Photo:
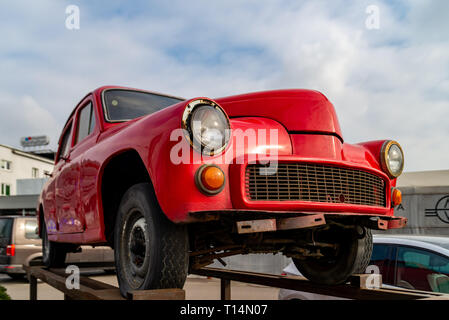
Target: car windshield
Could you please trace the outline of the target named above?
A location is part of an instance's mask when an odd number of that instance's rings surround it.
[[[118,89],[114,89],[112,90],[108,90],[104,92],[104,104],[106,121],[113,122],[118,122],[130,120],[156,112],[176,103],[183,101],[182,99],[155,94],[138,91]]]

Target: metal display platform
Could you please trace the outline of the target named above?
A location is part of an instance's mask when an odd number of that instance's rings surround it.
[[[405,289],[387,288],[371,289],[366,286],[369,277],[376,276],[377,283],[381,284],[381,276],[367,274],[353,275],[346,284],[332,286],[315,284],[302,277],[277,275],[204,267],[200,269],[190,271],[191,274],[208,277],[217,278],[221,280],[220,288],[221,300],[231,300],[231,281],[261,285],[270,287],[281,288],[357,300],[419,300],[423,299],[440,300],[449,300],[449,295],[445,294]],[[37,300],[37,281],[38,279],[64,293],[65,300],[126,300],[121,294],[118,287],[80,275],[80,284],[79,289],[68,289],[66,285],[67,274],[65,272],[65,268],[51,269],[41,266],[24,266],[30,282],[30,300]],[[127,299],[132,300],[185,300],[185,291],[181,289],[160,289],[156,290],[139,290],[128,292]],[[76,263],[80,271],[110,268],[112,264],[98,263]]]

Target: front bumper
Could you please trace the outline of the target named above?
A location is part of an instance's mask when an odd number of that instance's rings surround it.
[[[407,223],[407,218],[398,216],[380,216],[376,214],[365,214],[346,212],[303,212],[281,211],[236,210],[227,210],[223,211],[202,211],[189,213],[190,221],[201,222],[220,220],[221,216],[232,217],[237,224],[237,229],[238,233],[248,233],[274,231],[315,227],[320,225],[324,225],[330,221],[337,221],[343,218],[354,218],[357,224],[363,225],[371,229],[378,230],[398,229],[404,227]]]

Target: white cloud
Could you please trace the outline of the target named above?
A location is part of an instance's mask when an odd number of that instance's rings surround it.
[[[15,97],[3,92],[4,93],[0,93],[0,113],[2,116],[0,130],[1,143],[14,146],[18,145],[21,137],[37,135],[48,135],[54,137],[58,135],[62,126],[56,120],[50,112],[39,105],[39,104],[33,97],[25,95],[26,96]]]
[[[0,108],[14,108],[21,111],[0,119],[1,141],[17,141],[23,130],[39,131],[47,128],[53,142],[57,140],[59,130],[76,103],[90,90],[105,84],[127,85],[189,97],[208,95],[214,97],[267,89],[302,87],[320,90],[335,104],[346,141],[353,142],[384,138],[394,138],[403,144],[407,159],[406,170],[445,169],[449,168],[449,128],[446,124],[449,113],[449,23],[446,17],[448,1],[396,1],[392,3],[381,1],[251,1],[218,2],[202,1],[159,3],[138,2],[131,8],[127,2],[111,1],[109,5],[78,1],[81,12],[81,28],[78,32],[65,30],[65,3],[48,1],[33,2],[17,1],[0,9],[0,28],[5,32],[0,47],[0,67],[2,71],[0,99]],[[366,6],[376,3],[380,8],[380,30],[365,30]],[[47,126],[32,124],[24,111],[33,115]]]

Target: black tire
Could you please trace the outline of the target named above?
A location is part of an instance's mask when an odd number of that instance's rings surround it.
[[[373,242],[371,230],[363,227],[357,227],[359,233],[355,234],[347,231],[341,233],[340,241],[340,247],[336,256],[332,258],[307,258],[304,260],[293,258],[292,260],[300,272],[308,279],[313,282],[321,284],[332,285],[341,284],[347,281],[352,274],[358,274],[365,273],[366,268],[369,264],[371,258],[373,247]]]
[[[188,234],[185,226],[175,224],[168,220],[161,210],[150,184],[146,183],[140,183],[129,188],[122,198],[116,218],[114,234],[114,243],[116,271],[121,294],[125,297],[128,291],[133,290],[159,289],[166,288],[183,288],[187,276],[189,259],[188,252]]]
[[[42,260],[44,265],[50,268],[55,268],[64,267],[67,253],[67,247],[65,244],[49,241],[46,226],[47,225],[43,224],[42,229]]]

